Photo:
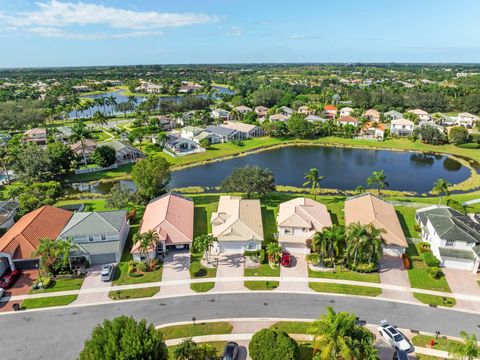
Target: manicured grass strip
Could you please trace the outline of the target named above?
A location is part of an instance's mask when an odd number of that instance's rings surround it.
[[[279,281],[245,281],[244,284],[245,287],[251,290],[272,290],[276,289],[279,285]]]
[[[414,345],[420,347],[425,347],[430,346],[431,341],[434,340],[435,342],[432,348],[432,349],[439,350],[448,351],[449,346],[452,344],[460,344],[461,342],[455,340],[451,340],[440,337],[437,339],[433,336],[424,335],[418,334],[420,335],[415,335],[412,339],[413,346]]]
[[[408,270],[408,274],[410,282],[412,288],[416,288],[436,291],[447,292],[451,292],[445,277],[441,277],[440,279],[435,279],[428,273],[427,268],[423,261],[424,260],[413,260],[412,263],[412,268]]]
[[[272,269],[269,265],[267,260],[266,259],[266,263],[261,264],[260,267],[252,269],[245,269],[244,272],[244,276],[253,277],[279,277],[280,275],[280,267],[276,269]]]
[[[456,301],[454,298],[448,297],[444,297],[426,294],[418,293],[414,292],[413,294],[415,298],[425,304],[439,306],[452,307],[456,305]]]
[[[381,289],[379,288],[370,287],[353,285],[336,284],[328,283],[309,283],[310,288],[317,292],[334,293],[346,294],[355,295],[370,296],[375,297],[381,294]]]
[[[272,329],[278,329],[286,332],[289,334],[308,334],[310,329],[312,325],[312,322],[287,321],[279,321],[271,326]]]
[[[323,278],[344,280],[357,281],[369,282],[374,283],[380,283],[380,278],[378,273],[360,273],[352,271],[345,269],[341,269],[343,270],[337,269],[332,272],[319,272],[308,269],[309,277],[314,278]]]
[[[64,278],[60,279],[52,280],[53,284],[49,286],[46,290],[40,289],[34,290],[30,290],[29,294],[46,293],[57,292],[62,291],[79,290],[83,283],[85,277],[79,278]]]
[[[216,341],[212,342],[200,342],[197,344],[208,344],[213,347],[216,351],[218,356],[221,356],[223,352],[225,346],[227,342],[221,341]],[[177,360],[174,356],[174,351],[177,346],[172,346],[168,347],[168,352],[169,360]]]
[[[131,289],[115,291],[110,291],[108,295],[112,300],[118,300],[133,299],[151,297],[160,291],[160,287],[147,287],[149,288]]]
[[[204,283],[194,283],[190,284],[190,287],[193,291],[201,293],[202,292],[206,292],[210,290],[215,286],[215,282],[206,282]]]
[[[77,295],[66,295],[62,296],[50,297],[31,299],[24,300],[21,306],[24,309],[31,309],[49,307],[68,305],[77,299]]]
[[[163,334],[165,340],[171,339],[184,338],[207,335],[222,334],[231,334],[233,327],[229,322],[210,322],[208,323],[198,323],[194,325],[192,324],[178,325],[161,328],[159,329]]]

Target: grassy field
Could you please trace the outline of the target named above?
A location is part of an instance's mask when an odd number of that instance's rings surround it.
[[[198,344],[208,344],[213,347],[216,351],[218,356],[220,356],[223,352],[226,342],[222,341],[218,341],[214,342],[203,342]],[[175,348],[178,346],[169,346],[168,349],[169,360],[177,360],[174,355]]]
[[[380,283],[380,278],[378,273],[359,273],[347,270],[348,269],[341,269],[337,268],[334,272],[319,272],[308,269],[309,277],[314,278],[320,278],[337,279],[344,280],[359,281],[375,283]]]
[[[198,323],[194,325],[193,324],[178,325],[166,327],[159,329],[163,334],[165,340],[171,339],[184,338],[206,335],[223,334],[231,334],[233,327],[230,323],[226,322],[209,322],[207,323]]]
[[[415,217],[416,213],[416,209],[412,207],[404,206],[395,207],[396,212],[404,233],[407,238],[416,238],[420,236],[419,232],[415,228],[416,222]]]
[[[460,342],[455,340],[450,340],[445,338],[439,337],[437,340],[434,336],[422,335],[418,334],[413,337],[412,340],[413,345],[421,347],[427,347],[427,345],[430,345],[431,341],[434,340],[434,344],[431,349],[446,351],[448,351],[450,345],[453,344],[460,344]]]
[[[40,289],[34,290],[30,290],[29,294],[58,292],[61,291],[79,290],[83,284],[84,278],[64,278],[52,280],[52,284],[46,290]]]
[[[110,291],[107,295],[113,300],[122,300],[131,299],[144,298],[151,297],[160,291],[160,287],[149,287],[147,288],[133,289],[114,291]]]
[[[278,329],[286,332],[289,334],[309,334],[309,330],[312,326],[312,322],[289,321],[279,321],[271,326],[270,328],[273,329]]]
[[[334,293],[346,294],[353,295],[358,295],[375,297],[381,294],[382,290],[379,288],[370,287],[353,285],[336,284],[326,283],[309,283],[310,288],[317,292]]]
[[[436,306],[452,307],[456,305],[456,301],[454,298],[448,297],[444,297],[426,294],[418,293],[414,292],[413,295],[415,298],[425,304]]]
[[[247,289],[255,291],[259,291],[272,290],[276,289],[279,285],[279,281],[244,281],[244,285]]]
[[[31,309],[49,307],[68,305],[77,299],[77,295],[63,295],[65,296],[48,297],[42,298],[28,299],[24,300],[21,306],[24,309]]]

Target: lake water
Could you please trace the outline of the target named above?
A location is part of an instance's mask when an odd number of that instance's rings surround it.
[[[87,118],[89,117],[97,111],[110,115],[113,110],[113,114],[123,114],[118,112],[110,106],[105,106],[105,109],[102,105],[101,107],[96,106],[91,108],[91,110],[81,111],[73,111],[69,113],[70,118],[84,117]],[[119,103],[128,101],[128,96],[124,95],[125,91],[119,90],[120,91],[102,93],[100,94],[83,96],[83,98],[89,98],[96,99],[94,98],[104,97],[104,98],[112,96],[115,98],[117,103]],[[234,94],[235,92],[229,88],[218,86],[213,86],[215,93],[212,98],[215,98],[222,94]],[[169,96],[165,97],[159,97],[159,102],[172,102],[170,101],[179,102],[182,98],[182,96]],[[148,94],[144,96],[136,96],[137,101],[137,105],[144,101],[148,98]],[[208,96],[204,94],[198,94],[197,97],[205,98]]]

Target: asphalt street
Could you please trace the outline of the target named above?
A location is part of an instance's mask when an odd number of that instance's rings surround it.
[[[74,359],[80,352],[84,342],[89,336],[93,327],[105,319],[110,319],[122,315],[132,316],[137,319],[143,318],[156,325],[174,322],[191,320],[194,315],[198,321],[205,319],[261,317],[290,318],[316,318],[324,311],[326,306],[331,306],[337,311],[347,311],[356,313],[361,319],[374,324],[386,318],[390,323],[402,328],[432,332],[438,331],[446,335],[457,336],[461,329],[479,335],[480,316],[470,313],[370,299],[319,294],[252,293],[240,294],[210,294],[161,299],[126,302],[30,312],[16,312],[0,315],[1,359]]]

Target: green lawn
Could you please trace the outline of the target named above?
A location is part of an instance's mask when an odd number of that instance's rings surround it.
[[[217,269],[215,268],[208,268],[200,265],[200,270],[194,274],[193,267],[197,265],[191,265],[195,263],[201,264],[199,263],[203,255],[198,253],[192,253],[190,257],[190,275],[192,279],[201,278],[215,278]],[[211,290],[214,286],[216,282],[207,282],[205,283],[194,283],[190,284],[190,288],[196,292],[205,292]]]
[[[67,180],[69,182],[85,182],[102,180],[111,179],[116,179],[129,178],[133,164],[128,164],[117,167],[119,168],[103,171],[81,174],[74,174],[68,177]]]
[[[444,297],[426,294],[418,293],[414,292],[413,294],[415,298],[425,304],[431,305],[448,307],[452,307],[456,305],[456,301],[454,298],[448,297]]]
[[[105,199],[73,199],[69,200],[60,200],[54,205],[58,207],[67,205],[84,204],[85,206],[85,210],[83,211],[99,211],[108,210]]]
[[[406,237],[410,238],[414,238],[419,237],[419,232],[415,229],[416,221],[415,219],[416,209],[412,207],[402,206],[395,207],[396,212],[404,233]]]
[[[31,309],[49,307],[68,305],[77,299],[77,295],[66,295],[62,296],[50,297],[31,299],[27,299],[22,302],[21,307],[24,309]]]
[[[147,288],[133,289],[114,291],[110,291],[108,295],[112,300],[118,300],[133,299],[151,297],[160,291],[160,287],[149,287]]]
[[[378,273],[360,273],[348,270],[349,269],[340,269],[338,266],[335,271],[331,272],[319,272],[308,269],[309,277],[314,278],[319,278],[338,279],[343,280],[358,281],[376,283],[380,283],[380,278]]]
[[[244,281],[244,286],[250,290],[259,291],[268,290],[272,290],[276,289],[279,285],[279,281]]]
[[[455,340],[451,340],[440,337],[437,340],[434,336],[422,335],[418,334],[413,337],[412,340],[413,345],[420,347],[427,347],[427,345],[430,345],[431,340],[432,340],[436,341],[432,348],[433,349],[437,350],[448,351],[448,347],[452,344],[460,344],[460,342]]]
[[[375,297],[381,294],[381,289],[379,288],[370,287],[353,285],[336,284],[326,283],[309,283],[309,287],[313,289],[313,290],[317,292],[334,293],[357,295],[368,296]]]
[[[47,293],[63,291],[78,290],[80,289],[83,283],[84,279],[83,277],[79,278],[63,278],[52,280],[52,284],[45,290],[41,289],[35,290],[30,290],[30,294],[42,293],[46,292]]]
[[[220,356],[223,352],[225,346],[227,342],[221,341],[218,341],[214,342],[203,342],[198,344],[208,344],[212,346],[216,351],[218,356]],[[174,351],[177,346],[169,346],[168,349],[169,360],[177,360],[174,356]]]
[[[128,261],[122,261],[118,264],[113,282],[113,286],[120,285],[125,285],[143,283],[156,282],[160,282],[162,278],[162,274],[163,268],[161,265],[159,269],[152,271],[143,273],[141,276],[135,277],[128,275]]]
[[[275,328],[286,332],[290,334],[309,334],[309,330],[312,325],[312,322],[287,321],[279,321],[271,326],[272,329]]]
[[[184,338],[206,335],[223,334],[231,334],[233,327],[229,322],[209,322],[207,323],[202,323],[179,325],[171,326],[158,329],[163,333],[163,335],[165,340],[171,339]]]

